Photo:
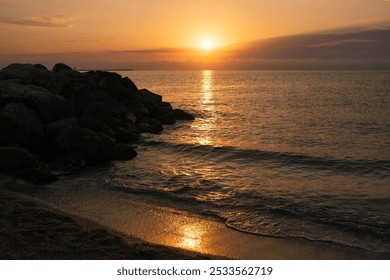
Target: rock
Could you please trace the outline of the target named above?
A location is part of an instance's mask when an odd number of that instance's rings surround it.
[[[46,133],[50,138],[55,139],[57,136],[63,129],[72,127],[80,125],[79,124],[79,122],[77,118],[76,117],[72,117],[70,118],[64,119],[53,122],[46,125],[45,128]]]
[[[7,173],[17,172],[29,168],[38,167],[38,162],[34,156],[27,150],[22,148],[12,147],[0,147],[0,172]]]
[[[128,112],[133,114],[136,118],[140,118],[148,115],[149,113],[149,111],[147,107],[142,103],[137,101],[138,102],[134,102],[130,100],[125,100],[124,99],[123,104]]]
[[[69,100],[61,96],[53,94],[46,89],[39,87],[28,85],[6,84],[8,85],[0,85],[0,105],[12,102],[22,102],[28,107],[34,110],[40,119],[46,124],[58,120],[71,117],[75,115],[73,107]]]
[[[130,78],[126,77],[125,76],[122,80],[122,85],[127,88],[136,93],[139,91],[139,90],[132,80]]]
[[[140,135],[140,130],[134,125],[126,122],[120,119],[113,118],[109,126],[114,132],[116,141],[120,143],[128,143],[139,139]]]
[[[88,128],[89,129],[95,132],[105,133],[104,134],[110,137],[115,138],[116,135],[114,131],[104,122],[99,118],[95,116],[93,116],[83,115],[79,122],[80,127]]]
[[[85,108],[84,113],[86,115],[92,115],[100,118],[104,120],[115,118],[121,118],[125,116],[127,112],[125,107],[119,102],[114,100],[110,100],[112,101],[98,101],[92,102]]]
[[[170,112],[160,113],[158,120],[163,124],[172,125],[176,123],[176,120],[172,111]]]
[[[146,89],[142,89],[138,91],[138,95],[142,103],[150,102],[158,106],[161,104],[162,100],[162,96],[161,96],[150,91]]]
[[[37,66],[30,64],[24,64],[14,63],[16,64],[11,64],[6,67],[2,69],[2,73],[3,77],[10,79],[21,79],[27,84],[35,85],[40,86],[45,86],[48,81],[50,76],[50,72],[45,68],[40,67],[42,66]]]
[[[150,117],[144,117],[140,119],[138,123],[138,128],[143,132],[158,133],[162,131],[163,129],[163,127],[160,121],[154,118]]]
[[[19,144],[23,146],[28,146],[37,145],[44,137],[44,127],[42,121],[38,117],[34,111],[28,108],[22,103],[9,103],[3,107],[0,111],[0,142],[7,145],[12,144]]]
[[[44,70],[48,71],[47,67],[41,64],[34,64],[33,67]]]
[[[131,80],[125,80],[120,77],[122,76],[106,76],[101,79],[98,84],[99,84],[100,89],[101,89],[106,92],[113,98],[117,100],[122,100],[128,98],[133,99],[138,98],[137,92],[138,90],[135,86],[135,84],[133,87]],[[126,84],[127,86],[123,85]]]
[[[195,120],[195,118],[191,115],[183,110],[179,109],[174,109],[173,112],[173,114],[176,120]]]
[[[99,82],[106,77],[114,78],[118,79],[122,79],[122,76],[118,74],[119,73],[104,71],[99,70],[95,71],[88,71],[86,74],[90,77],[97,82]]]
[[[75,127],[71,127],[65,129],[61,131],[57,137],[56,141],[58,146],[68,151],[76,151],[82,153],[89,160],[93,162],[100,162],[109,161],[113,157],[113,153],[115,145],[115,140],[112,138],[102,133],[96,133],[90,130],[85,128]]]
[[[117,100],[123,102],[123,100],[129,99],[133,101],[138,101],[139,99],[137,93],[128,88],[122,86],[121,88],[120,88],[114,92],[112,92],[111,96]]]
[[[103,90],[110,93],[117,91],[122,87],[122,77],[120,76],[116,76],[116,75],[114,76],[106,76],[101,79],[98,84],[99,84],[99,87]]]
[[[95,96],[93,92],[87,89],[81,89],[77,91],[73,91],[70,99],[74,108],[77,116],[81,116],[88,105],[96,100]]]
[[[0,80],[0,85],[11,84],[20,84],[20,85],[24,84],[24,81],[21,79],[6,79],[4,80]]]
[[[135,124],[137,122],[137,118],[133,115],[135,114],[129,113],[127,113],[124,118],[125,121],[131,124]]]
[[[98,89],[93,91],[94,99],[95,97],[96,101],[111,101],[113,100],[108,93],[100,89]]]
[[[160,109],[165,112],[166,111],[171,111],[173,110],[172,105],[168,102],[161,102]]]
[[[149,101],[146,101],[144,104],[148,110],[148,116],[157,118],[158,117],[160,113],[160,109],[159,105],[156,104]]]
[[[63,70],[73,70],[72,68],[67,65],[63,63],[58,63],[54,65],[52,69],[53,74],[54,73],[57,73]]]
[[[13,174],[14,175],[20,178],[30,181],[35,184],[46,184],[58,181],[59,177],[55,175],[50,172],[50,171],[38,168],[30,168],[23,170]]]
[[[56,73],[52,73],[50,77],[48,82],[47,87],[50,91],[56,94],[69,98],[70,96],[69,92],[73,91],[72,90],[72,85],[70,77],[69,78],[65,71],[61,71]]]
[[[116,144],[114,150],[113,160],[123,161],[130,160],[136,157],[137,155],[137,151],[136,153],[135,149],[128,145],[124,144]]]

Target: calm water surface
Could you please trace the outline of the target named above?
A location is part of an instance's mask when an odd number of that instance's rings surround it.
[[[197,116],[194,122],[179,122],[173,126],[165,126],[165,131],[159,135],[147,135],[137,144],[139,155],[135,160],[116,164],[104,173],[92,174],[85,179],[84,185],[95,185],[103,180],[110,189],[153,196],[161,202],[188,211],[217,216],[225,220],[227,225],[240,230],[257,234],[281,237],[300,237],[308,239],[329,241],[381,252],[390,252],[390,72],[232,71],[134,71],[120,73],[129,77],[141,88],[147,88],[161,95],[175,107],[187,110]]]

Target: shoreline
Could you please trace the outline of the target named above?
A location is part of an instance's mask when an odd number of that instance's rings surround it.
[[[25,195],[4,189],[0,184],[0,260],[119,260],[123,259],[146,260],[166,260],[207,259],[211,257],[184,250],[151,244],[130,236],[125,236],[112,231],[90,220],[68,214],[38,202],[34,199]]]
[[[153,201],[134,195],[125,194],[97,188],[81,188],[46,188],[42,191],[36,190],[25,195],[16,193],[12,194],[23,201],[19,208],[25,212],[29,209],[23,209],[25,203],[39,205],[40,211],[53,210],[66,220],[70,219],[83,228],[91,224],[95,231],[104,231],[105,238],[117,240],[117,245],[109,248],[103,247],[102,259],[112,259],[112,255],[104,254],[104,250],[111,250],[123,246],[131,251],[136,247],[138,254],[132,255],[136,259],[200,259],[204,258],[221,259],[254,259],[287,260],[291,259],[300,260],[326,260],[388,259],[390,254],[370,252],[360,249],[332,243],[293,238],[276,238],[261,236],[245,233],[229,228],[223,223],[214,219],[154,204]],[[9,180],[4,184],[11,190],[15,188],[16,180]],[[151,247],[155,250],[151,255],[143,253],[143,247]],[[23,185],[19,182],[16,188],[23,189],[29,186]],[[123,256],[128,259],[122,251],[121,255],[114,255],[114,259]],[[0,191],[2,201],[4,196],[4,191]],[[99,246],[94,240],[90,240],[95,246]],[[61,234],[60,224],[56,230]],[[88,229],[83,234],[88,236]],[[80,254],[77,258],[84,259]]]

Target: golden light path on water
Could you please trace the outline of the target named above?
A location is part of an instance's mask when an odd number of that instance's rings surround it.
[[[212,135],[214,129],[215,121],[213,85],[213,70],[204,70],[201,74],[201,87],[202,101],[203,111],[209,116],[203,119],[201,123],[195,122],[191,128],[203,132],[194,140],[198,143],[202,145],[213,145],[214,143]]]

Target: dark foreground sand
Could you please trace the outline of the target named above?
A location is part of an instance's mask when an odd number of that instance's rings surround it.
[[[4,190],[0,187],[0,259],[32,259],[36,260],[45,259],[113,259],[205,259],[200,255],[166,247],[147,244],[136,239],[124,238],[99,228],[93,223],[80,219],[68,217],[59,212],[34,202],[27,198],[18,194]]]

